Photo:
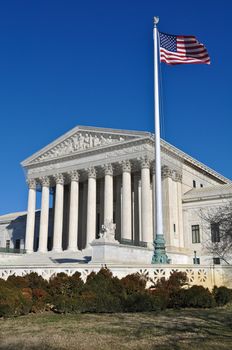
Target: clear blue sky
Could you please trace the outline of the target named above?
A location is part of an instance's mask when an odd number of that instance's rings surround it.
[[[25,210],[27,205],[27,189],[23,172],[20,166],[20,162],[70,129],[79,124],[96,126],[153,131],[153,46],[152,31],[154,14],[160,16],[159,30],[173,34],[196,35],[199,40],[206,45],[212,60],[212,65],[182,65],[173,67],[162,65],[164,120],[163,137],[169,142],[226,176],[232,179],[232,140],[231,136],[232,124],[232,97],[231,93],[232,71],[231,19],[232,2],[227,0],[165,0],[32,0],[0,0],[0,105],[1,131],[0,214],[16,211]]]

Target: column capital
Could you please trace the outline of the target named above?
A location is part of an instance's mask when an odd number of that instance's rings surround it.
[[[36,189],[36,180],[34,179],[27,179],[26,181],[29,189]]]
[[[182,175],[179,171],[175,170],[173,170],[172,175],[172,177],[173,181],[180,182],[181,184],[182,180]]]
[[[42,176],[44,177],[40,177],[39,180],[42,186],[45,187],[49,187],[50,185],[50,178],[47,176]]]
[[[78,182],[80,178],[80,176],[77,170],[73,170],[69,172],[68,171],[68,175],[71,181],[75,181]]]
[[[164,165],[164,167],[163,165],[161,169],[162,177],[163,178],[168,178],[168,177],[172,178],[172,169],[166,165]]]
[[[148,168],[149,170],[151,162],[149,158],[145,157],[141,157],[143,158],[140,158],[140,164],[142,169],[144,168]]]
[[[109,175],[113,176],[113,168],[112,164],[104,164],[103,167],[105,175]]]
[[[96,178],[96,169],[93,167],[91,167],[87,169],[88,174],[88,178]]]
[[[125,172],[131,172],[131,162],[129,160],[125,160],[120,163],[122,167],[122,171]]]
[[[58,184],[64,185],[64,175],[62,173],[58,173],[53,176],[57,185]]]

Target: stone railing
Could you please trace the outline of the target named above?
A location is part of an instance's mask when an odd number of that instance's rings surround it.
[[[119,278],[125,277],[127,275],[136,272],[149,279],[148,286],[162,278],[168,279],[172,272],[177,271],[186,272],[187,274],[189,285],[200,285],[212,289],[214,285],[220,286],[223,285],[228,287],[232,287],[232,266],[215,266],[173,265],[159,265],[129,266],[117,266],[108,266],[112,273]],[[47,267],[32,266],[27,268],[17,267],[0,267],[0,278],[5,279],[6,280],[10,275],[23,276],[31,272],[35,272],[47,280],[58,273],[63,272],[70,276],[76,272],[80,272],[83,280],[85,281],[88,275],[93,271],[97,272],[102,267],[99,265],[91,265],[89,264],[85,266],[81,266],[53,267],[55,266]]]

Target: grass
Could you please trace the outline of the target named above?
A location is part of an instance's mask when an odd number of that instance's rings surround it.
[[[8,319],[0,319],[0,350],[11,350],[15,349],[20,350],[72,350],[76,349],[85,350],[109,350],[113,349],[122,350],[130,349],[147,350],[159,349],[160,350],[211,350],[232,349],[232,306],[229,307],[203,310],[204,309],[169,310],[158,313],[108,314],[94,314],[60,315],[51,313],[33,314],[21,317]]]

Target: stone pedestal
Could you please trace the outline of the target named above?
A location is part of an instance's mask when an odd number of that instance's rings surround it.
[[[113,264],[125,265],[151,264],[153,252],[153,250],[145,248],[119,244],[119,242],[115,240],[114,242],[108,241],[103,238],[95,240],[91,243],[92,249],[92,260],[89,262],[92,264],[104,264],[108,265]]]

